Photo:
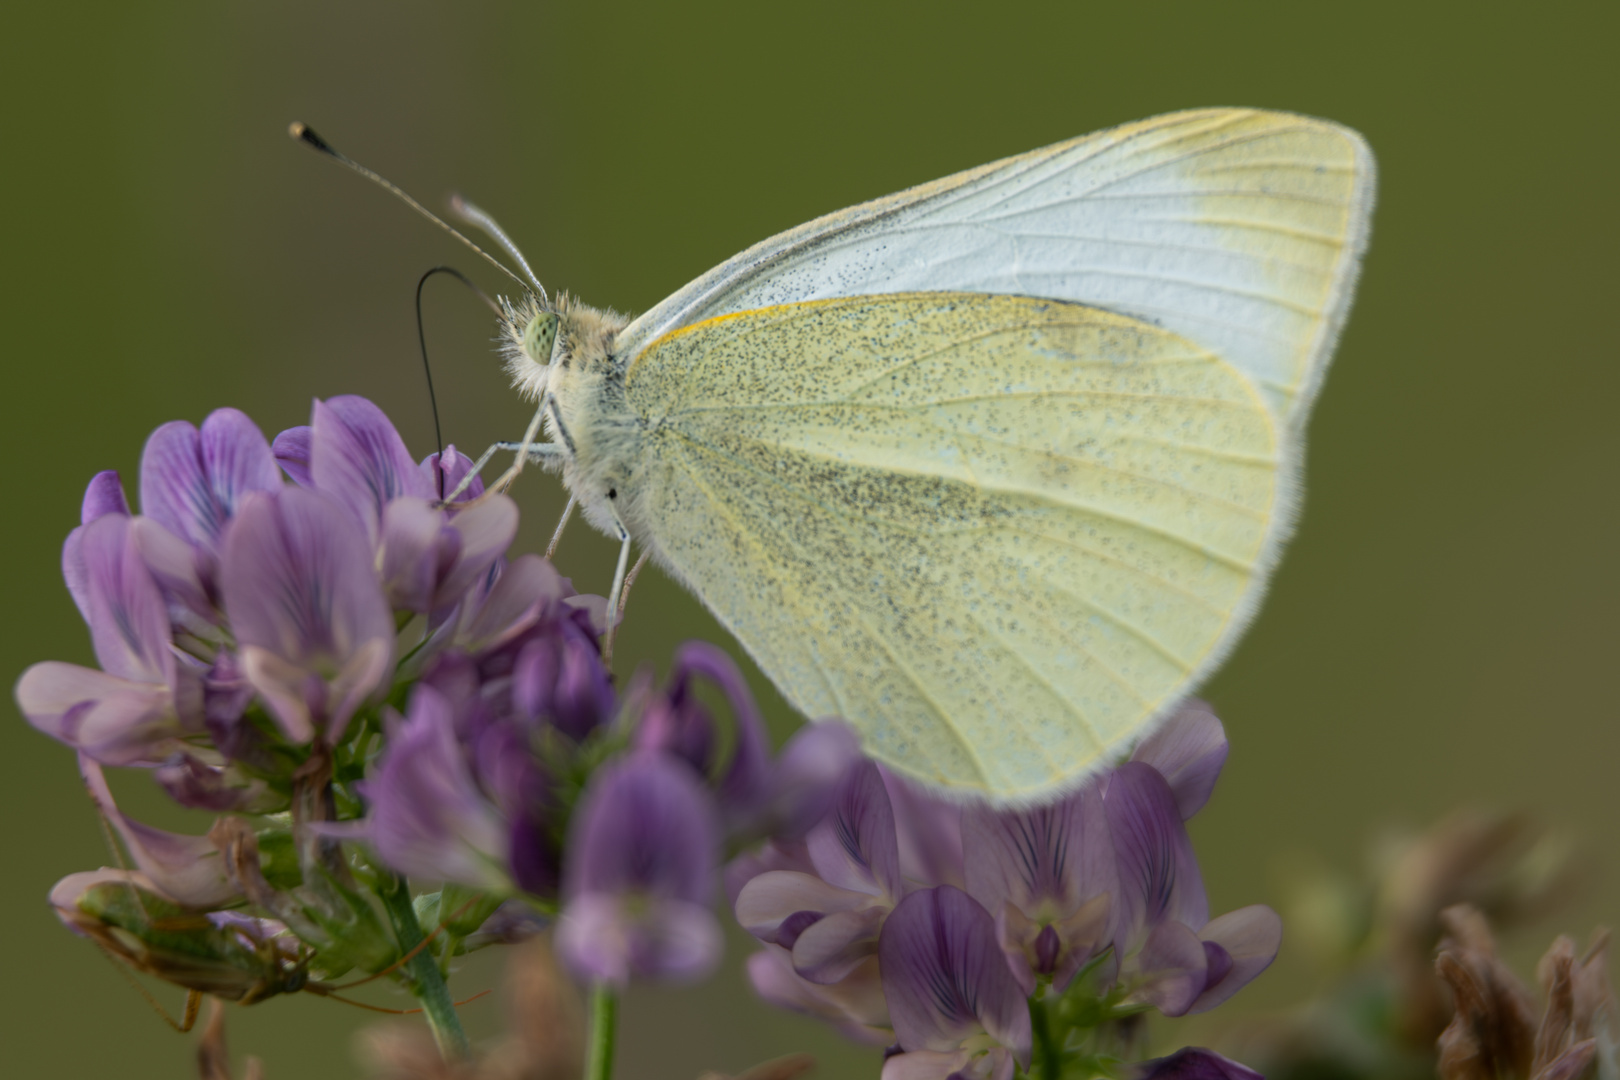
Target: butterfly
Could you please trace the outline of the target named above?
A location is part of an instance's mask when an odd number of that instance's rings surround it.
[[[1221,663],[1253,616],[1298,514],[1304,427],[1351,303],[1375,195],[1375,161],[1359,134],[1331,122],[1281,112],[1220,108],[1166,114],[1008,158],[819,218],[743,251],[633,320],[538,290],[504,307],[509,373],[540,409],[521,443],[503,444],[556,470],[591,523],[622,540],[620,579],[632,540],[705,604],[806,717],[842,716],[859,730],[868,755],[933,789],[1024,804],[1068,790],[1127,751]],[[463,215],[516,251],[486,214],[463,206]]]

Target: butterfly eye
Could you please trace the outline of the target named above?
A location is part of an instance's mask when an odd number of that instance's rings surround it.
[[[549,365],[553,346],[556,338],[559,319],[555,313],[546,312],[536,316],[525,328],[522,345],[525,354],[534,362],[543,366]]]

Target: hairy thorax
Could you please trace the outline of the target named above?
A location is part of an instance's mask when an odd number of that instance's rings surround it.
[[[563,293],[557,298],[555,338],[548,363],[542,363],[525,346],[525,333],[542,309],[532,301],[508,306],[505,322],[507,369],[517,390],[540,406],[547,440],[559,449],[547,466],[561,472],[564,483],[577,499],[589,522],[610,536],[617,533],[615,519],[629,524],[635,513],[630,507],[638,495],[636,466],[643,438],[643,423],[626,402],[624,390],[625,358],[614,354],[616,335],[630,320],[616,311],[595,309]]]

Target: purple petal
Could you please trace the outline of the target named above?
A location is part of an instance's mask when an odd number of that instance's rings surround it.
[[[60,662],[43,662],[26,669],[13,691],[20,710],[34,728],[108,765],[156,765],[181,748],[180,738],[183,733],[175,717],[172,694],[167,687],[117,678],[100,671]]]
[[[517,533],[519,514],[516,504],[505,495],[495,494],[477,504],[458,511],[450,517],[449,528],[459,539],[457,556],[439,583],[434,602],[434,609],[448,607],[459,602],[464,594],[486,575],[511,544]]]
[[[382,583],[390,608],[427,614],[435,608],[434,598],[439,578],[460,553],[460,536],[447,528],[447,515],[424,498],[406,497],[392,500],[382,511],[380,537]]]
[[[1130,1080],[1263,1080],[1261,1074],[1204,1048],[1187,1047],[1167,1057],[1141,1062],[1134,1067]]]
[[[98,518],[107,514],[132,515],[123,490],[119,473],[114,470],[106,470],[95,475],[87,486],[81,508],[81,525],[87,525]]]
[[[1026,1068],[1030,1059],[1032,1031],[1026,1000],[1003,959],[990,915],[971,897],[950,885],[912,893],[898,904],[884,925],[879,946],[879,959],[889,1011],[900,1046],[907,1051],[927,1050],[952,1051],[982,1030],[1009,1049]]]
[[[366,793],[372,805],[367,820],[366,836],[383,862],[408,876],[453,881],[492,892],[508,892],[511,886],[503,869],[508,857],[506,824],[476,788],[455,734],[450,703],[431,686],[419,685],[413,693],[408,718],[389,734],[388,748]]]
[[[154,430],[143,449],[140,470],[140,499],[143,512],[177,535],[194,544],[213,544],[224,525],[223,513],[213,497],[205,470],[197,429],[185,421],[171,421]]]
[[[311,454],[313,439],[313,428],[306,426],[298,426],[284,431],[277,435],[272,445],[273,455],[281,468],[297,485],[310,488],[314,483],[310,468]]]
[[[153,771],[153,777],[176,802],[185,807],[219,812],[230,811],[257,813],[285,808],[285,802],[274,797],[263,780],[248,780],[225,768],[208,765],[188,753],[178,752]]]
[[[225,520],[234,516],[244,495],[250,492],[274,492],[283,486],[276,461],[262,432],[244,413],[233,408],[220,408],[205,419],[200,432],[200,452],[211,493]]]
[[[117,808],[99,765],[81,754],[80,759],[81,774],[94,801],[121,838],[137,868],[157,885],[161,891],[184,905],[199,908],[217,907],[241,895],[228,879],[219,852],[207,836],[186,836],[154,828],[127,818]]]
[[[867,958],[876,954],[880,929],[887,912],[883,907],[870,907],[831,914],[794,928],[791,941],[786,934],[779,934],[777,943],[791,948],[795,972],[812,983],[825,985],[840,982]]]
[[[798,872],[814,877],[814,867],[809,858],[807,846],[801,841],[772,841],[763,845],[760,849],[737,856],[725,867],[724,884],[728,902],[735,908],[744,887],[756,877],[768,872],[783,870]]]
[[[452,445],[446,447],[442,455],[434,454],[424,458],[419,467],[434,491],[436,499],[443,499],[453,492],[471,470],[474,462]],[[475,500],[486,491],[481,477],[475,477],[468,486],[457,498],[457,505]]]
[[[1183,820],[1189,820],[1210,798],[1229,749],[1222,725],[1209,705],[1199,699],[1188,699],[1135,748],[1131,760],[1151,765],[1165,777],[1175,795]]]
[[[246,500],[224,539],[220,578],[225,607],[241,648],[241,660],[248,678],[273,708],[291,738],[309,738],[308,728],[315,720],[328,725],[327,735],[335,741],[350,715],[391,670],[395,626],[373,568],[371,550],[349,514],[328,497],[308,489],[288,487],[273,495],[255,495]],[[336,670],[336,676],[323,680],[320,673]]]
[[[1004,1048],[996,1047],[982,1053],[960,1050],[952,1052],[932,1051],[916,1051],[889,1056],[884,1062],[880,1080],[1013,1080],[1015,1073],[1015,1058]]]
[[[789,919],[805,911],[819,912],[824,915],[855,910],[872,905],[873,895],[867,892],[843,889],[825,882],[811,874],[789,870],[770,870],[753,877],[739,891],[734,909],[738,923],[763,942],[782,944],[780,927]]]
[[[1165,920],[1155,925],[1132,963],[1139,981],[1134,996],[1155,1006],[1164,1016],[1175,1017],[1184,1015],[1201,992],[1207,980],[1208,954],[1195,932],[1176,920]]]
[[[377,539],[383,507],[391,500],[404,496],[436,499],[435,487],[410,457],[400,436],[381,409],[362,397],[347,395],[314,402],[312,425],[311,472],[315,488],[334,497],[359,516],[373,542]]]
[[[572,820],[565,869],[565,894],[571,897],[589,893],[636,894],[707,905],[713,893],[719,843],[718,826],[711,798],[684,765],[659,754],[637,754],[602,767],[593,775]]]
[[[847,1037],[868,1044],[885,1045],[893,1041],[893,1033],[888,1028],[887,1005],[883,998],[876,957],[872,958],[835,986],[820,986],[809,983],[795,974],[786,950],[779,947],[770,947],[751,955],[747,962],[748,975],[757,994],[766,1001],[781,1008],[816,1016],[836,1024]]]
[[[1115,942],[1122,958],[1150,931],[1166,919],[1201,928],[1208,920],[1208,903],[1197,862],[1174,796],[1165,778],[1149,765],[1129,761],[1112,772],[1103,803],[1116,854],[1119,883]]]
[[[667,898],[645,907],[632,898],[606,893],[589,893],[573,898],[564,909],[557,925],[556,942],[559,954],[575,973],[585,979],[624,987],[633,975],[682,982],[699,979],[717,967],[723,946],[719,924],[707,906]]]
[[[832,885],[850,890],[884,895],[894,901],[904,894],[892,808],[876,764],[863,760],[848,772],[830,815],[809,832],[806,839],[811,860],[820,876]]]
[[[965,887],[963,844],[961,832],[961,804],[938,798],[924,788],[880,767],[895,815],[902,874],[906,879],[927,886],[943,884]]]
[[[131,519],[118,515],[106,515],[82,528],[80,551],[84,560],[86,598],[93,644],[101,667],[112,675],[136,681],[171,684],[174,676],[174,660],[170,652],[169,619],[164,601],[131,536]]]
[[[1042,910],[1065,919],[1091,898],[1117,890],[1117,872],[1099,783],[1093,782],[1053,805],[1026,811],[999,811],[982,804],[970,804],[962,810],[962,830],[967,891],[989,911],[998,912],[1009,902],[1031,917]]]
[[[1276,912],[1264,905],[1253,905],[1216,917],[1198,933],[1208,951],[1218,947],[1226,962],[1225,970],[1217,974],[1212,963],[1204,990],[1189,1008],[1188,1013],[1204,1012],[1224,1002],[1268,967],[1280,950],[1282,923]]]
[[[677,650],[673,663],[669,698],[678,705],[689,694],[691,681],[697,677],[707,678],[722,691],[731,709],[735,723],[734,744],[731,761],[719,787],[720,804],[729,818],[751,813],[765,797],[770,775],[768,745],[762,719],[746,682],[736,665],[724,651],[705,642],[691,640]]]
[[[483,652],[515,637],[536,623],[551,606],[560,602],[569,592],[567,582],[548,561],[533,553],[526,553],[513,560],[502,569],[487,594],[475,602],[464,603],[461,622],[456,632],[456,645],[470,653]]]
[[[219,618],[215,603],[210,597],[208,580],[216,576],[214,559],[212,555],[180,538],[153,519],[144,516],[131,519],[131,535],[142,559],[163,593],[209,622],[217,622]]]
[[[72,530],[64,543],[62,555],[62,572],[67,587],[85,621],[90,622],[87,574],[82,548],[84,527],[102,516],[114,513],[128,518],[129,510],[117,471],[108,470],[97,474],[86,489],[81,511],[81,526]]]
[[[852,727],[840,720],[832,719],[812,723],[800,728],[783,747],[771,774],[769,811],[766,825],[774,839],[792,842],[801,838],[830,811],[844,780],[861,757],[859,738]]]
[[[615,702],[610,680],[594,644],[586,640],[577,628],[565,625],[563,629],[560,666],[553,694],[551,716],[554,726],[577,741],[581,741],[612,717]]]

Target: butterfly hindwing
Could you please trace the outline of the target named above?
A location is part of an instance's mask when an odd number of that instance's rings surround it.
[[[1282,477],[1276,428],[1262,397],[1235,367],[1190,341],[1139,320],[1075,304],[1008,296],[927,292],[791,303],[709,320],[655,341],[628,370],[626,400],[648,423],[636,528],[664,565],[696,591],[797,707],[810,716],[842,715],[861,729],[870,754],[935,785],[1024,799],[1073,781],[1100,766],[1208,667],[1250,612],[1275,549]]]

